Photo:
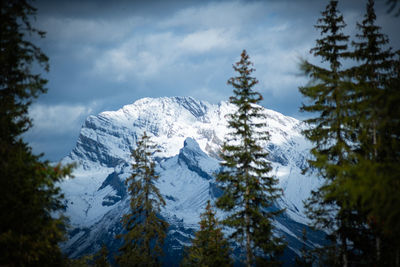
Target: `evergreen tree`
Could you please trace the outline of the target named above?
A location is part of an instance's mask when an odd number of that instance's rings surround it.
[[[210,202],[208,200],[205,212],[200,215],[201,220],[200,223],[200,230],[196,232],[196,234],[191,246],[187,250],[187,254],[182,263],[183,266],[202,266],[215,267],[232,266],[232,261],[229,255],[230,250],[228,241],[225,238],[221,228],[215,216],[215,213],[212,208]]]
[[[337,8],[338,1],[331,0],[327,6],[325,11],[322,12],[322,18],[318,19],[316,28],[321,31],[322,38],[316,41],[317,45],[309,51],[315,56],[321,58],[321,62],[329,63],[327,67],[314,65],[307,61],[301,62],[301,69],[311,78],[311,82],[306,86],[298,88],[303,96],[308,100],[309,104],[302,104],[301,111],[316,113],[319,115],[304,121],[311,127],[304,131],[305,136],[315,145],[311,152],[315,159],[309,161],[310,165],[318,170],[323,177],[331,180],[335,178],[338,172],[339,166],[335,169],[336,165],[344,164],[347,159],[345,157],[352,150],[349,142],[352,138],[351,131],[347,127],[350,107],[347,104],[351,98],[348,88],[348,84],[344,79],[345,72],[341,68],[341,59],[347,56],[347,42],[349,37],[344,35],[342,31],[346,25],[341,14]]]
[[[348,179],[342,184],[349,193],[352,205],[362,204],[359,208],[370,231],[370,240],[373,236],[375,244],[371,245],[373,249],[364,253],[376,256],[369,259],[368,264],[394,265],[393,255],[381,256],[386,252],[393,251],[396,242],[399,250],[398,235],[394,230],[397,223],[391,220],[392,216],[396,214],[398,198],[394,195],[388,193],[400,189],[396,184],[398,180],[399,144],[398,119],[400,114],[397,107],[400,103],[398,88],[394,84],[399,74],[395,64],[394,55],[390,48],[386,48],[389,41],[386,35],[381,33],[381,28],[376,25],[376,17],[373,0],[368,0],[366,7],[366,13],[362,22],[357,24],[359,32],[356,36],[358,40],[352,43],[356,50],[350,55],[360,63],[351,70],[352,78],[356,84],[357,96],[354,106],[354,112],[357,116],[358,127],[355,132],[357,133],[357,160],[352,170],[353,179]],[[392,250],[383,249],[389,243]],[[383,233],[389,231],[390,235]],[[386,227],[390,224],[390,230]],[[391,221],[395,224],[387,223]]]
[[[107,267],[111,266],[108,260],[108,250],[105,244],[103,244],[101,248],[97,253],[85,255],[75,259],[67,259],[64,265],[62,266],[73,267]]]
[[[126,181],[131,199],[130,204],[130,213],[123,216],[123,225],[127,232],[119,236],[125,240],[120,250],[121,255],[117,257],[118,263],[122,266],[157,266],[161,265],[159,259],[162,254],[162,247],[166,234],[168,223],[160,217],[161,207],[165,206],[165,202],[163,198],[155,184],[158,178],[155,172],[155,164],[151,157],[157,151],[156,146],[145,132],[141,138],[137,143],[137,148],[132,151],[132,157],[135,161],[132,165],[132,174]]]
[[[41,49],[30,42],[31,36],[37,34],[44,38],[44,33],[31,26],[30,22],[36,13],[36,9],[24,0],[11,0],[9,1],[0,1],[0,159],[0,265],[11,266],[56,266],[62,264],[63,257],[57,244],[64,239],[64,220],[62,216],[55,216],[63,207],[61,190],[55,185],[70,173],[72,166],[63,167],[50,165],[48,161],[42,161],[39,156],[33,154],[30,146],[22,140],[21,135],[31,127],[31,120],[28,115],[28,109],[34,99],[46,91],[45,86],[47,81],[33,71],[33,66],[39,66],[48,71],[48,59]]]
[[[281,238],[274,237],[272,221],[281,211],[277,210],[273,211],[276,199],[280,196],[281,190],[276,187],[278,179],[268,174],[271,170],[270,163],[266,161],[268,154],[262,146],[269,140],[269,134],[265,131],[266,119],[261,107],[257,105],[263,97],[252,89],[259,82],[251,74],[254,70],[245,49],[241,55],[241,59],[233,67],[239,75],[228,80],[228,84],[234,87],[234,95],[230,99],[230,103],[234,105],[237,109],[235,113],[228,115],[228,126],[231,131],[228,135],[222,147],[221,157],[223,170],[216,177],[223,190],[223,194],[216,202],[218,208],[228,213],[227,217],[223,220],[223,224],[232,228],[231,238],[243,245],[246,256],[246,265],[250,266],[256,263],[262,265],[277,263],[276,259],[284,247]]]
[[[94,266],[97,267],[109,267],[110,265],[109,261],[108,260],[108,255],[109,253],[106,245],[104,244],[103,244],[100,250],[95,254],[93,258],[94,258]]]
[[[323,14],[326,25],[318,25],[325,37],[317,42],[317,47],[311,51],[332,64],[329,71],[306,62],[302,62],[302,67],[313,80],[309,85],[299,90],[312,101],[312,105],[303,105],[302,110],[319,113],[319,117],[308,120],[310,127],[304,134],[317,145],[312,150],[315,159],[309,162],[326,180],[325,184],[313,193],[307,204],[310,217],[315,217],[315,224],[322,228],[331,227],[332,247],[326,249],[330,255],[336,255],[332,251],[342,255],[341,259],[327,257],[328,265],[395,265],[399,260],[398,232],[394,230],[399,223],[391,219],[398,215],[398,188],[399,136],[398,128],[399,108],[398,73],[391,49],[385,49],[389,39],[380,32],[380,28],[375,24],[376,16],[374,9],[374,1],[368,0],[366,13],[362,22],[357,24],[360,33],[356,35],[357,41],[352,41],[355,51],[350,53],[346,52],[346,46],[335,46],[335,41],[343,44],[347,39],[343,35],[337,38],[334,33],[345,26],[340,15],[341,27],[334,24],[335,18],[329,15],[328,10],[338,3],[332,0]],[[350,57],[361,63],[348,70],[339,69],[341,59]],[[330,80],[338,92],[332,91],[323,84]],[[335,65],[330,62],[332,58],[337,58]],[[338,240],[342,247],[334,247]]]
[[[320,58],[322,63],[326,62],[325,66],[314,65],[307,61],[302,61],[301,68],[311,79],[310,83],[306,86],[298,88],[303,96],[308,100],[308,104],[303,104],[301,111],[311,112],[317,116],[304,120],[309,126],[303,133],[314,145],[311,151],[313,159],[309,160],[310,170],[315,169],[325,180],[325,184],[313,192],[306,205],[308,215],[313,221],[313,226],[330,232],[329,238],[332,242],[332,246],[327,251],[329,255],[335,255],[340,258],[330,260],[344,266],[348,266],[349,258],[348,240],[352,234],[354,220],[357,216],[351,208],[347,208],[347,201],[346,193],[342,190],[340,185],[341,177],[345,176],[346,170],[354,160],[354,114],[352,110],[352,104],[356,94],[350,81],[347,77],[347,71],[341,67],[343,58],[348,57],[347,44],[349,37],[342,32],[346,25],[337,7],[339,1],[331,0],[322,13],[322,17],[318,19],[316,27],[321,33],[321,38],[316,40],[316,46],[310,51],[315,56]],[[338,242],[341,247],[335,247]],[[337,252],[332,254],[332,249]]]
[[[64,265],[64,266],[71,267],[90,267],[94,266],[90,263],[93,261],[93,255],[91,254],[87,255],[86,255],[79,257],[81,258],[71,259],[67,259],[65,264]]]
[[[350,56],[362,64],[352,68],[352,76],[357,84],[358,91],[355,110],[359,122],[358,137],[359,150],[369,159],[377,159],[379,143],[383,142],[378,133],[379,121],[379,117],[384,117],[385,115],[381,113],[382,109],[380,108],[386,104],[386,88],[393,66],[393,52],[389,49],[384,48],[389,41],[386,35],[380,33],[380,27],[375,24],[376,18],[373,0],[368,0],[365,17],[362,24],[357,23],[357,27],[360,32],[355,36],[360,40],[359,42],[353,41],[352,43],[356,50]]]
[[[300,250],[301,254],[301,257],[297,256],[295,260],[296,264],[296,266],[301,267],[312,267],[313,265],[314,259],[310,249],[307,248],[307,233],[306,228],[303,228],[302,237],[302,246]]]

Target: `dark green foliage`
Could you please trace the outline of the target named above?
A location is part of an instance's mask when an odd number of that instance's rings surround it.
[[[139,141],[138,140],[136,149],[132,151],[132,157],[135,161],[132,165],[132,175],[126,181],[131,199],[130,204],[130,213],[123,216],[122,222],[126,232],[119,237],[124,239],[124,243],[120,249],[121,254],[116,258],[120,266],[158,266],[162,264],[158,261],[162,253],[162,246],[165,238],[168,225],[169,224],[160,217],[161,206],[165,206],[165,202],[163,198],[155,184],[158,177],[155,172],[155,164],[151,157],[156,151],[156,147],[145,132]]]
[[[69,267],[107,267],[111,266],[108,260],[108,250],[105,244],[103,244],[101,249],[95,254],[91,254],[82,256],[82,257],[75,259],[67,259],[64,265],[64,266]]]
[[[339,178],[345,174],[344,170],[353,162],[354,126],[354,115],[352,111],[352,101],[354,97],[351,82],[346,78],[347,71],[341,68],[341,60],[348,56],[347,43],[349,37],[342,33],[346,25],[337,7],[338,1],[331,0],[315,26],[321,33],[321,39],[316,40],[316,47],[310,50],[312,54],[328,64],[327,68],[314,65],[304,60],[301,67],[305,74],[310,77],[311,81],[308,85],[299,89],[303,96],[307,98],[308,104],[303,104],[300,110],[314,113],[316,116],[305,121],[309,126],[303,133],[314,145],[311,151],[313,158],[308,162],[325,180],[325,184],[313,192],[306,206],[309,217],[313,219],[313,226],[323,229],[328,230],[332,233],[331,238],[335,243],[339,241],[340,246],[338,255],[340,264],[347,265],[348,261],[348,248],[347,243],[350,233],[350,220],[353,210],[345,208],[347,199],[340,189]]]
[[[191,246],[187,248],[187,254],[183,260],[182,265],[185,266],[203,266],[216,267],[233,266],[232,261],[229,255],[230,251],[228,242],[225,238],[221,228],[215,216],[215,213],[212,209],[210,201],[208,201],[205,212],[200,215],[201,220],[200,223],[200,230],[196,234]]]
[[[90,267],[94,266],[90,263],[93,261],[93,255],[86,255],[76,259],[68,259],[66,263],[65,262],[65,266],[70,267]]]
[[[39,157],[32,155],[29,147],[21,142],[13,145],[1,143],[0,155],[2,159],[0,166],[1,171],[0,186],[1,199],[0,204],[0,264],[6,264],[13,263],[17,266],[48,266],[60,262],[63,257],[57,244],[64,239],[64,217],[53,218],[51,213],[59,210],[63,207],[60,191],[55,184],[70,173],[70,168],[52,167],[46,162],[40,162]]]
[[[322,38],[316,41],[317,45],[310,51],[315,56],[320,57],[322,62],[328,62],[328,68],[320,67],[312,64],[307,61],[302,62],[301,67],[305,74],[310,77],[311,81],[307,86],[298,88],[303,96],[307,98],[309,104],[303,104],[301,111],[316,113],[318,115],[305,121],[311,127],[303,132],[309,140],[313,142],[314,146],[311,152],[315,158],[309,162],[312,167],[317,168],[322,176],[330,180],[334,179],[338,173],[339,165],[345,164],[346,157],[351,151],[351,147],[352,133],[350,127],[343,127],[349,121],[349,107],[348,103],[351,98],[347,91],[348,83],[344,78],[344,70],[341,69],[341,64],[340,60],[347,55],[347,44],[348,36],[345,36],[342,31],[346,25],[343,20],[343,17],[337,9],[337,1],[330,1],[315,27],[321,31]]]
[[[400,213],[397,207],[400,205],[398,193],[400,189],[399,182],[399,142],[400,138],[399,131],[399,120],[400,116],[399,107],[400,100],[399,93],[399,69],[394,53],[386,46],[389,42],[388,37],[380,32],[381,28],[376,25],[376,16],[374,8],[374,1],[368,0],[366,8],[366,13],[361,24],[357,24],[359,32],[356,36],[358,41],[352,43],[355,49],[351,56],[360,64],[350,70],[355,83],[358,97],[354,102],[354,112],[357,116],[358,127],[355,132],[357,133],[357,160],[348,173],[354,178],[343,181],[343,186],[349,193],[350,205],[360,205],[359,209],[364,216],[364,222],[370,230],[371,247],[368,252],[374,255],[368,262],[369,264],[392,265],[397,261],[392,253],[393,250],[400,249],[398,240],[400,232],[399,223]],[[392,250],[382,249],[389,244]]]
[[[338,33],[345,25],[336,9],[337,1],[331,1],[319,22],[327,23],[317,27],[325,37],[317,41],[317,46],[312,51],[317,56],[331,64],[329,69],[315,66],[305,61],[301,67],[312,80],[308,86],[300,88],[301,93],[309,99],[310,105],[303,105],[302,111],[317,112],[317,117],[307,120],[311,128],[303,133],[315,144],[311,152],[315,158],[309,162],[325,180],[325,184],[313,193],[306,206],[309,216],[314,219],[314,225],[323,229],[330,229],[332,245],[326,248],[326,254],[320,257],[321,262],[331,266],[342,265],[399,265],[399,208],[399,178],[399,103],[399,73],[398,64],[391,49],[385,49],[389,39],[380,32],[380,27],[375,24],[376,17],[374,9],[374,1],[368,0],[366,12],[362,23],[357,24],[358,29],[357,40],[352,42],[355,50],[347,53],[346,38]],[[351,58],[357,61],[358,65],[346,70],[340,69],[341,60]]]
[[[369,159],[377,159],[380,143],[384,142],[383,137],[379,134],[378,128],[383,128],[377,124],[386,123],[383,121],[379,121],[379,117],[384,117],[386,112],[385,108],[380,108],[385,106],[390,96],[387,92],[387,85],[391,75],[393,75],[393,54],[391,49],[384,49],[385,45],[389,42],[388,38],[384,34],[380,33],[380,27],[375,24],[376,18],[373,0],[369,0],[367,6],[367,11],[364,17],[362,24],[356,24],[360,32],[357,34],[358,42],[351,42],[356,50],[350,55],[361,64],[351,69],[351,74],[356,84],[357,98],[353,101],[355,105],[354,111],[357,115],[358,126],[357,133],[357,137],[359,145],[358,151],[365,157]]]
[[[241,59],[233,67],[239,75],[228,80],[228,84],[234,87],[234,96],[230,98],[230,103],[236,107],[238,111],[228,116],[228,126],[231,131],[223,144],[221,156],[223,169],[216,177],[223,190],[223,194],[217,201],[217,207],[229,214],[223,221],[223,224],[232,228],[233,232],[230,237],[244,246],[247,266],[253,265],[257,262],[264,265],[268,263],[275,264],[277,257],[284,247],[281,239],[273,235],[272,219],[282,211],[270,211],[282,191],[276,187],[278,179],[268,174],[271,170],[270,163],[266,161],[268,154],[261,145],[266,143],[269,139],[269,134],[265,131],[266,119],[261,107],[257,105],[263,97],[252,89],[258,82],[255,78],[250,76],[254,70],[245,49],[241,55]]]
[[[301,252],[301,256],[299,257],[297,256],[295,260],[297,266],[302,267],[312,267],[315,260],[310,250],[310,249],[307,248],[307,233],[305,228],[303,228],[303,230],[302,241],[303,245],[300,251]]]
[[[26,1],[22,0],[0,1],[0,160],[0,265],[13,266],[54,266],[62,264],[63,257],[57,244],[64,239],[64,218],[55,214],[63,208],[62,195],[56,185],[66,176],[70,174],[72,166],[63,167],[50,165],[48,161],[41,161],[39,156],[33,155],[30,147],[21,138],[21,134],[27,131],[31,125],[31,121],[28,115],[28,109],[33,99],[47,91],[44,87],[47,81],[31,71],[36,64],[48,71],[48,59],[40,49],[29,41],[31,35],[38,34],[41,38],[45,35],[31,26],[30,22],[37,10]]]
[[[105,244],[103,244],[101,249],[95,254],[93,258],[94,258],[94,266],[97,267],[109,267],[110,265],[109,261],[108,260],[108,255],[109,253],[107,248]]]
[[[44,37],[44,33],[32,27],[30,23],[31,17],[35,15],[36,9],[24,0],[13,0],[9,1],[1,1],[0,26],[0,45],[1,49],[0,60],[0,118],[2,126],[0,132],[1,140],[10,143],[14,143],[19,135],[27,130],[31,125],[31,121],[27,114],[28,109],[33,99],[38,97],[42,93],[46,92],[45,85],[47,81],[31,71],[34,64],[39,64],[47,71],[49,67],[48,64],[48,59],[41,49],[27,40],[33,34],[37,34],[41,37]]]

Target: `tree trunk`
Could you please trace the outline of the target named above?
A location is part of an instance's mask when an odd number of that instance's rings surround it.
[[[347,249],[347,245],[346,238],[342,238],[342,255],[343,267],[348,267],[348,262]]]
[[[377,152],[377,133],[376,131],[377,123],[374,119],[373,126],[373,145],[374,155],[374,159],[377,160],[378,153]]]
[[[247,260],[246,266],[249,267],[251,266],[252,258],[252,256],[250,241],[249,231],[247,229],[246,231],[246,251],[247,249],[246,258],[246,262]]]
[[[381,256],[381,240],[379,236],[377,236],[376,239],[376,251],[377,263],[379,264]]]
[[[250,267],[252,263],[252,255],[250,233],[250,217],[249,212],[250,206],[249,201],[250,203],[250,199],[249,178],[249,171],[247,166],[246,169],[246,177],[245,175],[246,182],[245,203],[245,217],[246,237],[246,262],[247,260],[246,267]],[[247,153],[250,153],[249,150],[248,146],[246,144],[246,149]],[[247,111],[246,113],[246,119],[247,117]],[[247,125],[247,122],[245,122],[245,125]]]
[[[251,242],[250,237],[250,220],[248,212],[247,212],[249,208],[249,201],[248,197],[250,192],[248,186],[246,189],[246,212],[245,216],[246,232],[246,266],[249,267],[251,266],[252,260]]]
[[[377,161],[378,152],[377,151],[377,134],[376,130],[377,124],[375,119],[373,122],[373,147],[374,157],[374,161]],[[376,259],[378,264],[379,264],[381,256],[381,241],[379,235],[377,235],[375,239],[376,243]]]

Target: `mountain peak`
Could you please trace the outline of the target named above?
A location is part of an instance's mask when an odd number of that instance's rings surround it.
[[[184,143],[184,147],[190,148],[192,150],[200,150],[199,144],[198,144],[193,138],[189,137],[185,139]]]
[[[146,131],[161,152],[156,154],[157,170],[159,177],[158,184],[161,194],[165,197],[167,205],[160,214],[167,219],[171,226],[167,242],[180,249],[188,242],[188,238],[198,226],[199,215],[208,199],[216,199],[221,193],[214,175],[220,171],[219,152],[224,139],[229,130],[226,115],[235,111],[235,106],[227,102],[221,102],[218,106],[189,97],[164,97],[160,98],[142,98],[116,111],[106,111],[94,116],[89,116],[82,127],[76,146],[66,160],[75,161],[80,165],[73,174],[76,178],[65,181],[62,186],[67,200],[67,216],[70,216],[74,230],[70,232],[70,238],[63,249],[73,257],[88,251],[95,251],[94,244],[104,241],[104,236],[108,237],[108,244],[117,249],[120,244],[115,243],[114,235],[121,231],[120,217],[129,210],[129,197],[126,193],[124,182],[131,173],[131,151],[135,149],[138,138]],[[302,202],[309,194],[316,180],[301,174],[301,170],[307,162],[309,144],[301,134],[302,127],[299,121],[270,110],[264,109],[267,118],[265,130],[271,134],[271,141],[260,144],[269,151],[269,159],[273,168],[271,174],[277,177],[284,194],[278,204],[286,209],[286,213],[275,223],[281,232],[290,231],[285,235],[290,237],[291,247],[298,247],[304,221]],[[166,252],[173,261],[180,257],[174,251]]]
[[[70,156],[72,158],[97,162],[109,167],[114,167],[122,161],[128,162],[131,150],[135,148],[137,138],[145,131],[154,139],[162,152],[156,156],[163,157],[170,157],[178,154],[184,140],[188,137],[195,139],[201,149],[211,156],[218,157],[218,151],[227,132],[226,114],[234,112],[235,107],[227,102],[222,102],[218,105],[212,105],[207,102],[197,100],[191,97],[177,97],[146,98],[140,99],[131,104],[127,105],[116,111],[105,111],[96,116],[89,116],[83,126],[76,146]],[[294,138],[302,140],[297,120],[266,109],[268,129],[271,135],[271,141],[277,145],[288,143]]]
[[[143,109],[147,110],[151,107],[156,109],[153,111],[165,110],[174,108],[176,109],[183,108],[190,112],[196,117],[200,117],[205,114],[207,109],[210,105],[208,102],[204,101],[197,100],[192,97],[188,96],[173,96],[175,97],[170,97],[148,98],[148,97],[137,100],[133,103],[129,105],[125,105],[121,110],[139,109]]]

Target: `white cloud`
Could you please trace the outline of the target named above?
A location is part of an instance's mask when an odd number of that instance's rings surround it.
[[[159,22],[160,28],[180,27],[192,29],[206,29],[214,27],[225,28],[231,28],[242,27],[257,20],[265,16],[265,5],[261,2],[231,1],[232,2],[224,1],[225,2],[211,3],[201,6],[186,8],[179,11],[165,20]]]
[[[59,38],[58,43],[64,43],[64,47],[74,46],[78,43],[83,43],[75,52],[74,58],[91,67],[82,71],[90,79],[96,79],[102,81],[134,84],[138,81],[161,80],[164,72],[181,77],[181,73],[193,69],[199,70],[209,68],[209,57],[230,58],[237,58],[243,48],[258,52],[278,54],[294,45],[292,38],[299,34],[287,35],[284,43],[280,40],[292,25],[287,21],[277,21],[272,13],[276,11],[276,3],[234,1],[228,2],[211,3],[179,10],[171,15],[152,21],[145,18],[135,17],[115,18],[109,21],[94,19],[48,19],[48,23],[51,24],[49,34],[55,38]],[[224,80],[228,77],[220,77]],[[209,87],[203,83],[203,87]]]
[[[209,51],[213,49],[220,49],[228,47],[234,40],[232,32],[229,32],[222,29],[210,29],[204,30],[194,32],[189,34],[185,36],[179,45],[182,48],[188,51],[199,52],[205,52]]]
[[[289,49],[284,49],[280,50],[274,49],[267,53],[257,54],[253,57],[256,69],[255,75],[260,82],[259,86],[259,90],[266,92],[274,97],[281,98],[287,97],[292,95],[293,90],[297,91],[298,87],[304,79],[302,76],[299,76],[299,60],[301,55],[297,50]]]
[[[47,34],[46,39],[55,40],[61,44],[65,43],[70,44],[83,43],[87,44],[112,43],[121,40],[133,31],[143,23],[144,23],[144,19],[140,17],[132,17],[109,20],[102,19],[84,18],[56,17],[46,17],[39,21],[38,29],[46,29]]]
[[[30,107],[29,114],[33,121],[33,127],[29,133],[28,131],[28,135],[34,135],[39,133],[43,133],[47,135],[63,135],[67,133],[72,131],[76,131],[76,127],[81,125],[83,119],[93,112],[92,105],[65,105],[61,104],[55,105],[35,104]]]
[[[122,42],[114,47],[104,51],[94,59],[93,67],[91,74],[102,78],[107,77],[113,81],[122,82],[135,79],[141,80],[160,77],[160,73],[166,70],[186,68],[191,64],[202,64],[201,62],[194,63],[190,58],[203,54],[216,51],[225,53],[240,43],[232,30],[227,30],[215,28],[210,29],[195,31],[185,34],[169,31],[157,33],[147,33],[135,36]]]
[[[126,82],[136,80],[160,79],[162,71],[176,69],[176,75],[181,76],[180,71],[186,71],[195,65],[209,65],[205,62],[211,53],[219,53],[218,57],[232,56],[228,53],[236,50],[238,54],[252,40],[246,37],[248,33],[244,26],[254,22],[255,17],[262,14],[261,3],[230,2],[212,3],[200,7],[183,9],[168,17],[146,25],[147,30],[135,32],[129,37],[111,47],[102,50],[93,60],[93,67],[89,73],[102,79],[106,78],[115,82]],[[203,59],[197,58],[203,54]]]
[[[177,43],[180,41],[171,33],[167,32],[163,33],[153,34],[150,33],[133,37],[110,49],[103,51],[94,61],[94,66],[90,74],[120,82],[124,82],[128,79],[143,79],[156,74],[165,66],[173,63],[173,62],[176,57]]]

